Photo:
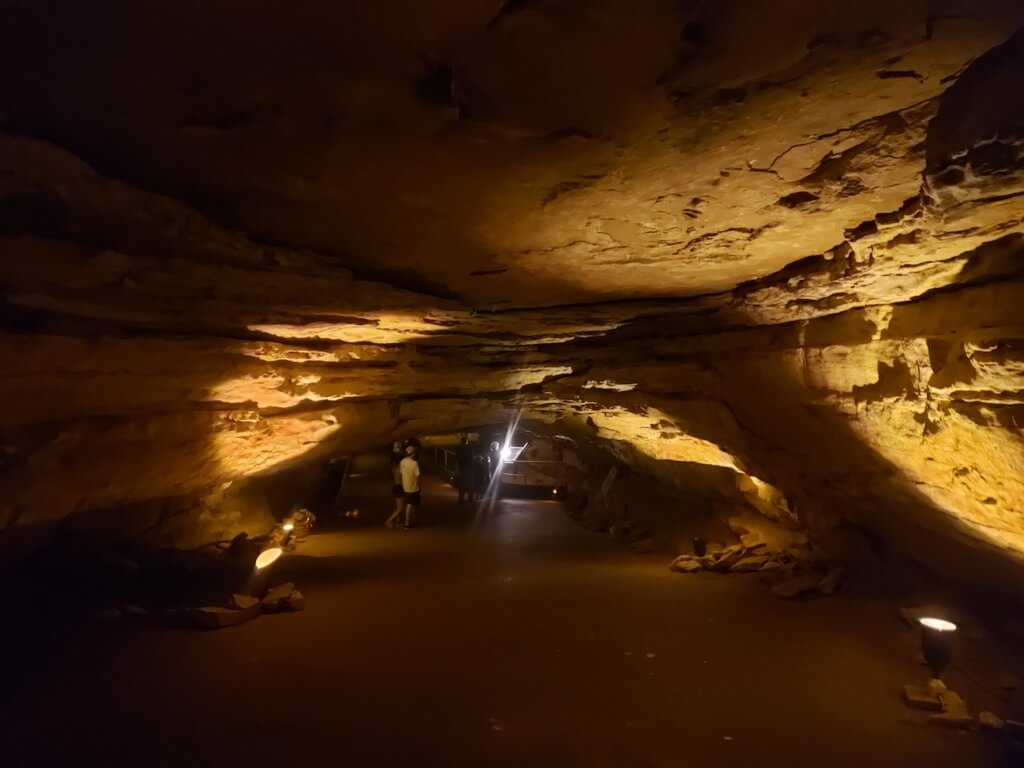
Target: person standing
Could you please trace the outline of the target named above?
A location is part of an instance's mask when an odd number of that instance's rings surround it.
[[[487,456],[482,453],[475,453],[473,460],[474,465],[473,474],[473,493],[472,500],[477,501],[482,500],[486,496],[490,478],[489,462]]]
[[[493,479],[494,475],[499,473],[502,460],[500,447],[498,441],[492,441],[489,448],[488,455],[490,471],[490,478]]]
[[[473,499],[473,451],[468,441],[468,437],[463,434],[456,449],[458,500],[460,504]]]
[[[390,466],[392,477],[392,493],[395,505],[392,513],[385,523],[389,527],[398,527],[402,525],[402,520],[406,505],[400,465],[404,455],[401,444],[397,441],[393,443],[390,459]]]
[[[406,455],[399,465],[404,496],[405,506],[405,520],[404,527],[408,529],[415,527],[417,519],[417,515],[420,504],[420,468],[416,456],[416,448],[413,444],[405,448]]]

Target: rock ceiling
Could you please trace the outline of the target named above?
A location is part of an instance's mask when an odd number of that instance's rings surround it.
[[[1015,560],[1024,552],[1024,312],[1024,106],[1024,6],[1015,0],[917,0],[853,3],[654,0],[490,0],[325,2],[41,2],[0,5],[0,281],[3,286],[1,528],[28,530],[78,512],[194,494],[301,457],[504,418],[511,404],[540,420],[572,422],[630,450],[667,483],[677,462],[725,467],[781,488],[805,524],[824,536],[842,520],[881,531],[895,548],[955,577],[958,546]],[[1018,568],[985,575],[1024,585]]]

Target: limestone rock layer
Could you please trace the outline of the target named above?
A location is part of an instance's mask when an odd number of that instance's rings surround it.
[[[683,492],[695,490],[693,466],[735,479],[736,491],[764,513],[787,515],[823,540],[851,525],[875,533],[891,553],[915,559],[946,577],[1006,591],[1024,590],[1024,111],[1024,6],[1012,0],[922,0],[855,4],[578,0],[363,3],[76,3],[47,0],[0,8],[0,445],[0,539],[5,547],[96,511],[220,495],[229,483],[392,440],[502,421],[514,413],[598,438],[629,463]]]

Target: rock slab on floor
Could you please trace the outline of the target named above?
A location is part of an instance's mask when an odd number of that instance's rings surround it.
[[[674,560],[670,566],[671,570],[682,573],[696,573],[703,570],[701,563],[689,556],[680,556]]]
[[[768,562],[770,558],[766,555],[755,555],[744,557],[736,562],[731,568],[731,572],[738,573],[747,573],[760,571]]]
[[[289,582],[277,586],[268,591],[261,603],[263,613],[278,613],[288,611],[301,611],[305,606],[304,596],[296,590],[293,583]]]
[[[713,565],[712,570],[719,572],[726,572],[732,569],[738,562],[744,558],[745,550],[743,547],[733,547],[724,551],[717,561]]]
[[[939,696],[943,709],[941,713],[930,716],[928,720],[934,724],[950,727],[965,728],[973,726],[975,721],[968,711],[966,703],[956,692],[946,689],[940,691]]]
[[[908,705],[912,708],[937,713],[942,711],[943,707],[942,702],[938,693],[927,686],[909,685],[904,685],[904,697]]]

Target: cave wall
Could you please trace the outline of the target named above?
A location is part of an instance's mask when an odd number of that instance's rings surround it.
[[[3,11],[0,93],[0,550],[22,555],[60,526],[104,512],[112,519],[170,519],[224,536],[245,479],[291,472],[399,438],[503,422],[516,413],[606,442],[618,460],[678,491],[752,505],[768,516],[806,527],[824,544],[852,523],[878,533],[893,556],[910,558],[953,580],[1020,593],[1024,552],[1024,119],[1016,92],[1024,66],[1024,8],[1013,2],[862,3],[837,9],[797,0],[776,6],[785,34],[761,35],[761,6],[744,2],[596,4],[560,0],[516,8],[500,3],[413,4],[385,23],[371,5],[341,11],[313,1],[285,19],[254,7],[243,56],[214,34],[232,18],[214,7],[189,11],[208,23],[188,56],[159,36],[160,23],[181,24],[168,3],[152,2],[136,38],[126,32],[131,16],[105,26],[113,5],[99,2],[89,25],[62,2]],[[306,65],[273,45],[284,33],[311,41]],[[89,29],[109,45],[83,59]],[[42,6],[69,11],[52,29]],[[276,52],[256,67],[253,50]],[[624,55],[642,39],[645,56]],[[57,52],[43,30],[66,43]],[[216,71],[205,90],[195,79]]]

